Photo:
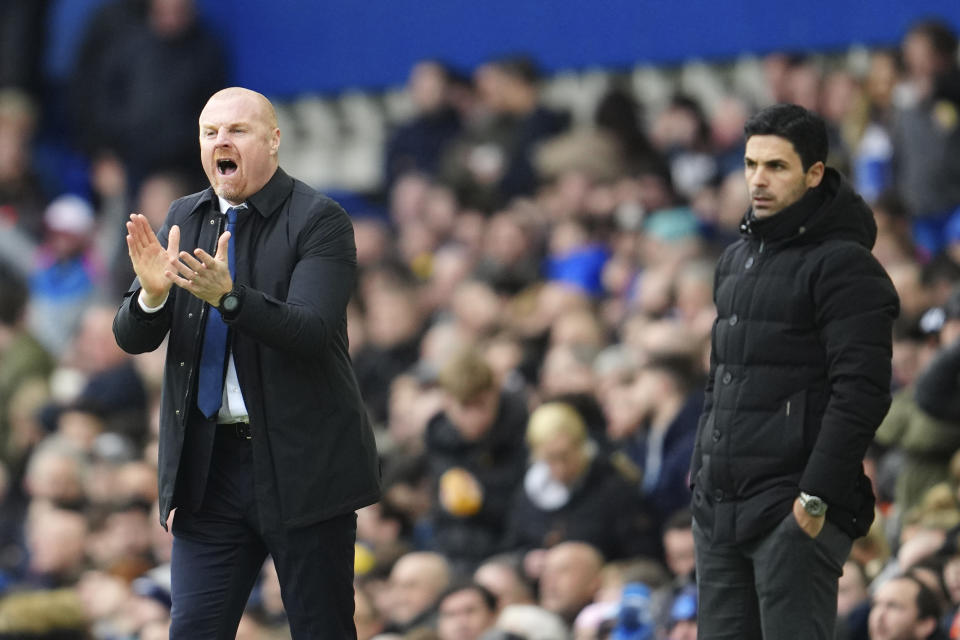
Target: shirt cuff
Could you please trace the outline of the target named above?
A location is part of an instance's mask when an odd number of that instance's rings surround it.
[[[150,307],[145,304],[143,300],[143,291],[142,288],[138,295],[137,302],[141,309],[146,313],[155,313],[162,309],[166,302],[169,297],[169,292],[162,302],[158,305],[154,307]]]

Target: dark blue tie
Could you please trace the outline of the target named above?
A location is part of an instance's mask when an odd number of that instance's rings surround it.
[[[228,328],[217,309],[211,305],[209,309],[204,336],[199,371],[197,405],[206,418],[212,418],[218,413],[222,400],[224,378]],[[226,211],[227,219],[226,231],[231,233],[228,243],[228,265],[231,277],[235,277],[235,245],[234,240],[237,209],[232,207]]]

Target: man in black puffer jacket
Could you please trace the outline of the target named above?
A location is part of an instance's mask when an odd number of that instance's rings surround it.
[[[871,211],[839,173],[824,166],[828,148],[826,129],[820,117],[795,105],[775,105],[756,114],[746,125],[745,175],[752,206],[741,226],[742,238],[726,249],[717,266],[714,297],[718,314],[713,328],[710,376],[691,467],[701,638],[832,639],[839,577],[853,539],[866,533],[873,519],[874,497],[862,467],[863,456],[890,404],[892,324],[900,308],[897,295],[886,273],[870,253],[877,232]]]

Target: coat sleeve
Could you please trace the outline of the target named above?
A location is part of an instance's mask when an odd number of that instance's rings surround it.
[[[259,342],[297,358],[315,358],[323,356],[345,320],[346,308],[353,291],[356,275],[356,251],[352,224],[346,213],[334,201],[327,201],[320,213],[312,217],[297,239],[298,259],[292,271],[286,300],[280,300],[263,292],[248,288],[245,293],[243,305],[237,316],[227,322]]]
[[[960,372],[960,340],[940,350],[930,363],[917,378],[915,399],[921,409],[938,419],[956,422],[960,422]]]
[[[829,396],[819,433],[799,484],[802,490],[825,499],[827,503],[854,504],[857,479],[862,473],[862,459],[891,403],[890,391],[893,323],[899,311],[899,302],[895,289],[881,266],[864,247],[847,243],[831,248],[819,265],[811,280],[811,291],[815,308],[815,319],[825,351]]]

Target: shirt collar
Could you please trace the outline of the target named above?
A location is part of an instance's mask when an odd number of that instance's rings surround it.
[[[295,180],[278,167],[270,181],[258,192],[250,196],[245,203],[249,208],[265,217],[272,215],[289,197],[294,188]],[[219,199],[211,186],[203,191],[190,212],[196,212],[202,205],[211,203]],[[217,205],[221,212],[225,212],[222,200]]]
[[[217,196],[219,203],[220,214],[225,214],[229,208],[234,208],[240,211],[247,209],[247,204],[246,202],[236,205],[230,203],[222,197]]]

